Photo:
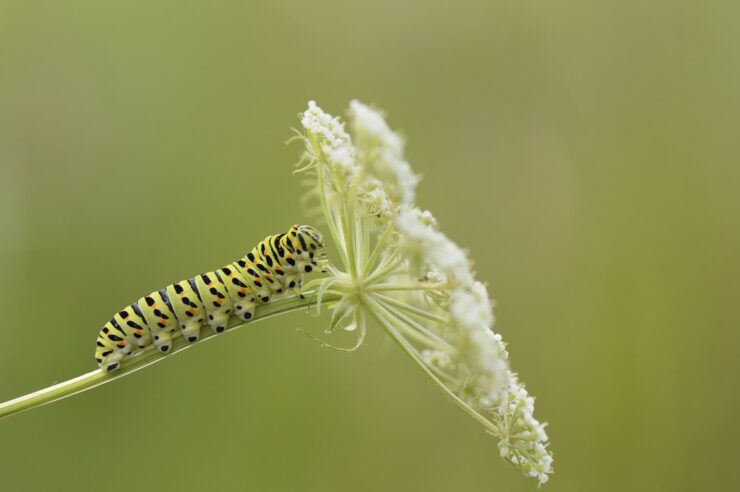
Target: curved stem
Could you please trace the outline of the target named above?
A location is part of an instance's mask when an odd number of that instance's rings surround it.
[[[411,332],[415,331],[424,335],[428,342],[437,347],[449,353],[454,353],[455,349],[445,340],[436,333],[417,322],[395,307],[387,304],[381,300],[377,300],[378,304],[384,307],[387,312],[392,313],[395,318],[399,319],[402,323],[407,325],[412,328]]]
[[[399,334],[390,317],[389,313],[379,304],[375,301],[371,301],[375,303],[375,309],[370,310],[372,314],[390,336],[424,373],[427,377],[439,387],[462,409],[480,423],[492,434],[501,438],[501,434],[498,428],[488,419],[479,413],[466,403],[445,384],[437,376],[423,361],[413,346],[411,346],[405,338]]]
[[[386,303],[408,313],[427,320],[437,322],[441,324],[445,324],[449,322],[448,320],[432,313],[408,304],[399,301],[376,292],[374,296],[385,303]]]
[[[154,345],[149,346],[137,354],[129,357],[122,363],[121,368],[111,373],[107,373],[98,369],[74,378],[0,404],[0,418],[47,404],[82,392],[112,381],[137,371],[152,364],[171,357],[172,355],[216,337],[215,333],[210,331],[194,343],[188,343],[181,337],[176,337],[173,341],[173,349],[167,354],[163,354],[155,349]],[[293,296],[274,300],[268,304],[258,306],[255,315],[255,319],[247,323],[235,320],[230,326],[226,333],[230,332],[245,325],[250,325],[254,322],[291,312],[310,308],[316,302],[311,299],[313,292],[306,292],[304,297]],[[339,300],[340,296],[336,294],[327,293],[323,296],[322,303],[329,303]]]

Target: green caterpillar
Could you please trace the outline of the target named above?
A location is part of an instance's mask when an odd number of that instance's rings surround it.
[[[267,237],[242,258],[215,271],[209,272],[175,283],[147,295],[115,314],[99,333],[96,344],[95,359],[99,366],[107,372],[117,369],[127,356],[154,343],[161,352],[167,353],[179,331],[188,342],[197,342],[201,328],[206,324],[217,333],[225,332],[230,316],[246,321],[252,319],[257,303],[268,303],[273,296],[301,289],[303,275],[318,267],[318,259],[326,255],[321,232],[310,226],[295,225],[286,233]]]

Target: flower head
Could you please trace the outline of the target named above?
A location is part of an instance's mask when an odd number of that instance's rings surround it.
[[[327,265],[329,277],[311,282],[317,289],[317,303],[329,292],[341,299],[332,305],[331,329],[340,328],[358,333],[358,347],[362,342],[369,319],[382,327],[430,378],[462,408],[500,439],[500,456],[543,484],[552,471],[552,459],[544,426],[533,417],[534,402],[509,368],[508,352],[501,336],[492,330],[494,321],[492,306],[486,287],[476,279],[467,253],[440,230],[432,213],[415,207],[414,198],[419,178],[404,158],[404,143],[400,136],[389,128],[381,113],[357,101],[351,101],[349,112],[351,136],[339,119],[326,113],[311,100],[301,119],[306,147],[301,172],[309,174],[311,190],[319,199],[324,218],[340,263]]]

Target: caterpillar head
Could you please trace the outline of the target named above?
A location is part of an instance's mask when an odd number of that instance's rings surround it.
[[[311,226],[307,225],[294,225],[290,230],[288,234],[289,239],[295,252],[296,260],[305,265],[298,269],[302,272],[309,272],[318,265],[318,259],[326,254],[324,251],[326,247],[323,241],[323,236],[318,230]]]
[[[326,247],[323,243],[323,236],[318,230],[311,226],[307,225],[301,225],[297,227],[298,235],[303,237],[306,243],[308,251],[313,251]]]

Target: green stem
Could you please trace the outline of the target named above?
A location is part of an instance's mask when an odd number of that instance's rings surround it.
[[[404,303],[376,292],[374,296],[386,303],[410,314],[412,314],[420,318],[444,324],[448,323],[449,320],[411,305]]]
[[[388,237],[393,229],[393,224],[389,223],[386,227],[383,232],[378,239],[370,256],[365,263],[364,269],[362,273],[362,278],[366,278],[368,277],[378,258],[382,251],[384,251]]]
[[[381,281],[393,273],[402,273],[395,270],[404,262],[400,258],[398,252],[394,251],[390,256],[385,258],[377,268],[373,272],[362,281],[366,285],[371,285]]]
[[[331,236],[338,248],[341,260],[346,270],[348,266],[348,261],[345,252],[346,246],[343,241],[343,237],[341,237],[336,228],[333,215],[328,205],[325,186],[324,173],[324,165],[319,165],[317,169],[317,176],[319,187],[319,194],[321,203],[321,207],[324,213],[324,217]]]
[[[381,284],[375,284],[368,287],[368,291],[412,291],[417,290],[421,291],[426,290],[443,290],[449,288],[448,283],[422,284],[424,283],[412,284],[379,283]]]
[[[457,395],[435,375],[420,357],[414,347],[410,345],[406,339],[398,332],[384,308],[375,301],[370,301],[375,303],[375,308],[369,310],[376,319],[390,336],[400,347],[424,373],[427,377],[439,387],[462,409],[477,421],[481,423],[486,429],[494,435],[500,438],[501,434],[498,428],[488,419],[473,409]]]
[[[106,373],[99,369],[80,376],[0,404],[0,418],[47,404],[82,392],[122,377],[155,363],[168,358],[177,353],[216,337],[215,333],[209,331],[194,343],[186,343],[182,337],[174,338],[172,350],[166,355],[156,350],[155,346],[151,345],[139,353],[128,358],[123,362],[121,368],[111,373]],[[235,320],[226,332],[230,332],[245,325],[250,325],[254,322],[295,311],[308,309],[316,302],[311,299],[313,292],[306,292],[303,298],[296,296],[282,298],[257,307],[254,320],[247,323]],[[331,293],[327,293],[323,296],[322,303],[329,303],[339,300],[341,296]]]
[[[454,353],[454,348],[445,340],[435,333],[405,314],[396,307],[388,305],[381,300],[377,300],[378,304],[382,305],[386,310],[391,313],[403,323],[399,325],[406,324],[413,328],[409,331],[417,331],[424,334],[436,347],[450,353]]]

